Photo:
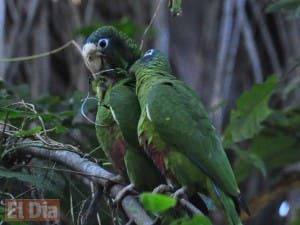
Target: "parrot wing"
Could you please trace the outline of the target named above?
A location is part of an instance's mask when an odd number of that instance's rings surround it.
[[[194,164],[206,174],[224,191],[228,194],[234,196],[239,195],[239,190],[230,164],[222,146],[222,143],[216,131],[208,117],[205,109],[192,90],[186,86],[182,81],[168,78],[157,78],[156,84],[151,86],[145,98],[145,105],[148,119],[152,122],[155,129],[169,146],[172,146],[182,153]]]
[[[109,94],[109,106],[114,119],[119,126],[123,134],[125,139],[130,145],[134,146],[138,146],[137,130],[137,126],[140,114],[140,108],[137,97],[135,93],[134,84],[135,86],[135,81],[129,78],[121,81],[117,84],[112,87]]]
[[[138,139],[137,130],[138,122],[140,115],[140,108],[139,103],[137,97],[135,93],[135,82],[131,79],[127,79],[121,81],[111,89],[109,96],[110,109],[115,120],[118,124],[121,130],[124,137],[128,144],[126,148],[127,150],[125,154],[124,159],[127,171],[128,176],[130,180],[138,189],[142,190],[146,190],[150,191],[161,184],[165,183],[165,180],[163,176],[143,150],[141,146],[139,146]],[[145,174],[147,174],[147,178],[145,178]]]

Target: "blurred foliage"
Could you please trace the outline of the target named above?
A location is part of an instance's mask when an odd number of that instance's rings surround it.
[[[173,15],[174,16],[178,16],[182,14],[182,0],[169,0],[169,6],[170,10]]]
[[[273,169],[285,166],[299,161],[300,157],[300,106],[294,108],[281,111],[274,111],[264,122],[264,127],[253,139],[251,143],[246,151],[256,156],[258,159],[263,161],[265,165],[268,169]],[[239,160],[236,166],[237,177],[241,180],[245,179],[250,174],[252,170],[252,166],[251,161],[245,160]]]
[[[283,10],[287,15],[289,19],[293,19],[298,18],[300,17],[300,1],[298,0],[280,0],[270,5],[266,8],[266,12],[270,13],[272,12],[276,12],[280,10]]]
[[[300,104],[287,105],[285,108],[275,109],[270,107],[272,102],[287,98],[287,96],[293,93],[297,87],[294,84],[293,88],[285,89],[291,84],[284,85],[283,80],[279,81],[276,75],[272,75],[262,84],[255,84],[250,92],[246,91],[236,100],[237,108],[232,110],[229,123],[225,132],[225,147],[233,151],[238,158],[234,168],[239,182],[247,179],[252,173],[254,168],[258,168],[265,177],[268,170],[280,168],[299,161],[300,157]]]
[[[75,32],[75,35],[78,36],[78,35],[82,36],[86,38],[87,37],[94,31],[100,27],[104,26],[111,25],[115,27],[129,36],[132,37],[136,38],[141,36],[145,28],[142,26],[138,25],[133,22],[127,17],[124,17],[118,21],[114,23],[109,24],[99,21],[94,21],[91,25],[82,27]],[[150,28],[149,32],[147,34],[147,39],[149,40],[153,40],[155,36],[155,32],[153,28]]]
[[[198,215],[195,216],[191,219],[179,219],[171,223],[171,225],[210,225],[212,224],[208,218],[204,216]]]
[[[248,91],[244,92],[236,102],[237,106],[237,110],[232,110],[229,125],[226,132],[229,139],[231,137],[234,142],[239,142],[251,138],[262,129],[262,126],[259,124],[266,119],[272,112],[268,106],[269,100],[277,84],[278,80],[277,75],[272,75],[274,76],[270,76],[266,82],[262,84],[258,84],[253,86],[252,91],[248,92]]]
[[[13,132],[15,137],[25,137],[37,135],[42,135],[46,132],[48,136],[54,139],[68,141],[74,144],[74,138],[70,137],[70,135],[75,128],[82,129],[93,136],[90,140],[94,140],[97,144],[95,135],[93,131],[94,128],[92,124],[87,124],[82,118],[80,114],[82,99],[84,99],[86,94],[79,92],[74,92],[72,97],[63,100],[57,96],[40,96],[37,98],[31,98],[30,95],[28,86],[23,84],[22,85],[14,86],[8,84],[1,81],[0,84],[0,120],[5,121],[11,125],[11,132]],[[96,112],[96,103],[86,105],[86,110]],[[85,146],[85,150],[95,147],[87,143]]]
[[[14,154],[16,141],[25,138],[29,138],[33,141],[30,145],[35,146],[35,140],[43,140],[46,142],[54,140],[58,143],[69,144],[80,147],[83,151],[96,159],[101,159],[101,162],[108,162],[104,158],[102,151],[95,151],[98,145],[94,130],[94,125],[87,123],[80,114],[82,99],[86,97],[86,94],[75,91],[73,95],[65,99],[55,96],[40,96],[37,98],[31,98],[28,85],[9,85],[1,80],[0,85],[0,125],[1,129],[0,140],[0,186],[1,184],[0,196],[1,200],[12,197],[17,198],[60,198],[61,206],[62,220],[66,219],[71,222],[71,217],[75,217],[74,219],[80,221],[89,204],[90,190],[79,180],[74,180],[74,176],[67,171],[63,172],[64,168],[52,162],[46,162],[36,159],[30,160],[30,165],[26,165],[26,156],[19,154]],[[106,205],[101,208],[101,217],[105,224],[111,224],[110,213]],[[95,112],[98,104],[92,101],[93,104],[87,104],[85,111],[90,112]],[[74,205],[69,205],[71,200]],[[14,221],[8,224],[16,224]],[[19,222],[17,224],[29,224]],[[36,193],[35,197],[32,193]],[[57,168],[61,170],[56,171]],[[71,207],[73,212],[70,211]]]

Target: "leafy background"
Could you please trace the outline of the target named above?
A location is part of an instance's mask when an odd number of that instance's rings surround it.
[[[178,4],[182,1],[173,1],[172,14],[167,8],[167,1],[152,1],[148,0],[134,1],[82,1],[78,0],[52,1],[33,0],[27,1],[0,0],[0,58],[8,58],[31,55],[49,51],[63,45],[73,39],[81,46],[85,37],[98,26],[112,24],[133,37],[137,41],[144,40],[143,50],[155,46],[169,56],[175,74],[193,88],[210,111],[213,120],[224,139],[224,145],[231,160],[242,191],[248,201],[253,214],[251,218],[243,216],[246,224],[300,224],[300,165],[300,93],[299,84],[300,28],[299,24],[300,0],[262,1],[246,0],[236,1],[232,0],[200,1],[184,0],[181,8]],[[76,151],[77,146],[87,155],[107,168],[111,169],[103,154],[98,150],[93,125],[87,122],[80,113],[82,102],[89,92],[88,73],[76,48],[70,46],[62,51],[43,58],[13,62],[0,62],[0,129],[6,131],[6,135],[0,134],[0,151],[1,155],[0,174],[0,200],[7,198],[60,198],[62,202],[62,224],[81,224],[91,198],[91,190],[84,185],[84,180],[74,179],[75,174],[45,168],[64,168],[52,162],[33,159],[29,166],[15,167],[12,162],[24,160],[25,156],[10,156],[15,149],[14,143],[17,139],[29,137],[33,140],[47,136],[49,140],[73,146],[69,151]],[[147,210],[154,215],[163,215],[175,205],[174,199],[145,193],[141,197],[141,201]],[[125,224],[127,219],[104,198],[100,203],[100,216],[102,224]],[[185,216],[177,224],[210,224],[206,217],[196,217],[190,220]],[[219,212],[215,210],[211,218],[213,224],[226,224]],[[92,119],[95,111],[95,102],[89,101],[84,111]],[[287,203],[289,207],[288,215],[280,216],[279,210],[283,203]],[[153,25],[147,35],[142,35],[154,14],[156,15]],[[182,15],[177,17],[173,16],[182,10]],[[0,205],[1,213],[4,205]]]

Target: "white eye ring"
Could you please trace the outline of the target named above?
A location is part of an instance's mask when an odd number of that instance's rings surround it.
[[[105,38],[103,38],[99,40],[97,46],[101,48],[101,49],[105,49],[108,45],[109,43],[109,39]]]
[[[149,49],[151,50],[147,50],[144,55],[145,56],[150,56],[154,53],[154,49]]]

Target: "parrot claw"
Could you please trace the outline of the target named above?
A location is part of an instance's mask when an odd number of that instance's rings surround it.
[[[174,192],[171,196],[178,199],[185,198],[183,199],[188,199],[188,198],[186,194],[186,187],[183,187]]]
[[[204,215],[204,213],[193,204],[190,202],[189,201],[188,197],[186,193],[186,189],[187,189],[184,185],[183,187],[179,189],[171,195],[174,198],[178,199],[179,202],[181,206],[187,210],[192,214],[190,215],[195,215],[199,214],[200,215]]]
[[[119,191],[119,192],[116,196],[113,202],[115,203],[113,204],[119,204],[122,200],[130,191],[130,193],[139,194],[134,190],[134,186],[133,184],[129,184]]]
[[[171,192],[174,188],[170,185],[164,184],[159,185],[158,187],[154,188],[152,192],[155,193],[164,193]]]

